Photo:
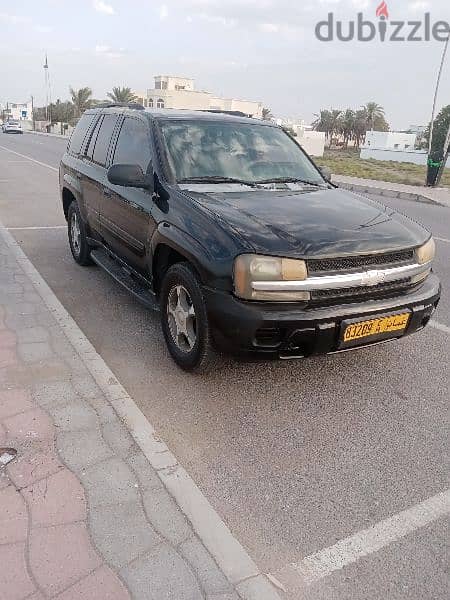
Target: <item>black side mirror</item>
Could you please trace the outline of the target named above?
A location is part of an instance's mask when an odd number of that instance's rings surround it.
[[[110,167],[107,172],[107,179],[112,184],[127,187],[143,188],[144,189],[152,190],[153,187],[151,178],[146,176],[140,166],[136,164],[117,164]]]
[[[319,169],[322,175],[327,181],[331,181],[332,173],[330,167],[326,166],[320,166]]]

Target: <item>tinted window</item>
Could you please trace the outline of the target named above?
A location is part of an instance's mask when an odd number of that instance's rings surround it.
[[[114,164],[136,164],[140,165],[144,173],[147,171],[151,158],[150,144],[146,126],[143,122],[132,118],[125,118],[117,142],[114,158]]]
[[[85,136],[88,129],[93,120],[94,116],[93,114],[83,114],[75,128],[70,139],[69,146],[70,151],[76,154],[79,153]]]
[[[93,158],[93,154],[98,134],[103,118],[101,115],[100,117],[97,121],[93,130],[90,136],[90,140],[88,145],[85,151],[85,155],[91,159]]]
[[[108,148],[111,138],[117,119],[116,115],[105,114],[95,143],[95,146],[93,156],[94,161],[102,165],[106,165],[106,160]]]
[[[253,182],[282,179],[305,179],[324,185],[324,179],[293,140],[281,128],[255,123],[247,123],[221,120],[177,121],[164,121],[162,127],[169,163],[178,181],[191,178],[208,177],[234,178]]]

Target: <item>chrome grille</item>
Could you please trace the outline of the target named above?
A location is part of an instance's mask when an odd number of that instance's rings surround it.
[[[392,282],[379,284],[375,286],[369,287],[362,286],[349,288],[335,289],[318,290],[311,292],[311,300],[323,303],[323,301],[357,301],[367,299],[375,299],[383,297],[388,297],[392,294],[396,294],[408,291],[417,284],[411,284],[411,279],[407,278]]]
[[[374,268],[384,266],[396,266],[409,263],[414,260],[414,250],[405,250],[392,253],[360,256],[352,256],[339,258],[323,259],[312,259],[307,261],[309,274],[313,274],[329,272],[351,271],[355,269],[360,269],[364,270],[368,268]]]

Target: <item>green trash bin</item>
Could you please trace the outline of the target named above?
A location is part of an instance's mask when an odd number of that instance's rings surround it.
[[[427,164],[427,186],[432,187],[436,185],[439,173],[444,157],[442,153],[432,152],[429,156]]]

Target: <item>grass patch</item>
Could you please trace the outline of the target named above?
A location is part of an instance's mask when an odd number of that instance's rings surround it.
[[[332,150],[326,149],[324,157],[316,157],[315,162],[320,166],[327,166],[331,169],[333,174],[385,181],[395,183],[414,185],[424,185],[426,174],[426,167],[409,163],[402,163],[391,161],[380,161],[372,159],[359,159],[359,151],[355,150]],[[446,187],[450,187],[450,169],[445,169],[440,185]]]

